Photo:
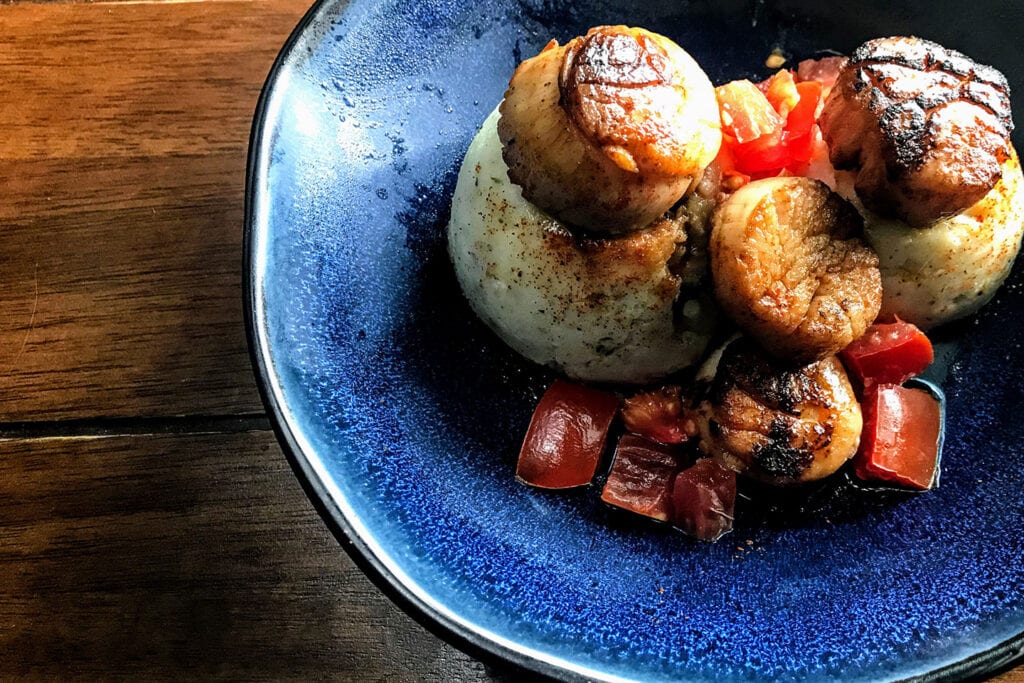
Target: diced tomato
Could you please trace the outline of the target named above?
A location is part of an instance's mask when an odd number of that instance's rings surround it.
[[[821,83],[823,87],[823,98],[827,96],[837,79],[841,69],[848,61],[847,57],[837,56],[831,56],[815,60],[811,59],[801,61],[798,65],[797,72],[798,81],[802,82],[815,81]]]
[[[781,117],[785,119],[798,103],[800,98],[793,72],[789,70],[779,70],[771,77],[757,84],[758,88],[765,94],[766,98]]]
[[[847,346],[840,355],[847,369],[866,391],[873,386],[883,384],[900,384],[919,374],[933,361],[934,355],[932,344],[925,334],[913,324],[898,320],[890,324],[875,324],[869,327],[865,334]]]
[[[785,147],[788,156],[786,168],[794,173],[802,169],[810,160],[814,153],[814,138],[811,134],[807,134],[796,136],[790,136],[788,133],[784,139]]]
[[[761,137],[750,142],[735,145],[733,151],[738,169],[748,174],[752,175],[781,170],[786,164],[789,158],[788,152],[782,142],[782,135],[780,130],[778,133]]]
[[[736,494],[736,474],[732,470],[726,469],[709,457],[678,473],[673,486],[673,512],[672,521],[675,526],[690,535],[701,540],[714,541],[732,529]]]
[[[785,121],[780,116],[761,90],[749,80],[739,80],[730,82],[716,88],[723,128],[723,132],[735,139],[740,144],[752,141],[767,135],[780,135]]]
[[[632,512],[663,521],[668,521],[672,513],[672,487],[676,475],[686,463],[687,458],[671,446],[663,444],[632,434],[626,434],[618,442],[611,471],[604,486],[601,497],[605,502]]]
[[[627,430],[633,433],[667,444],[676,444],[684,442],[696,434],[696,426],[692,419],[685,414],[680,387],[676,386],[666,386],[656,390],[639,394],[624,400],[622,408],[622,417]]]
[[[718,165],[722,172],[722,187],[728,191],[735,191],[750,181],[750,175],[741,172],[737,169],[735,156],[733,150],[736,144],[734,139],[723,135],[723,141],[715,161]]]
[[[860,448],[854,460],[854,471],[861,479],[886,481],[921,490],[930,489],[936,480],[941,426],[941,407],[938,401],[925,390],[886,384],[873,388],[863,400],[864,425]]]
[[[619,407],[619,401],[615,394],[557,379],[541,399],[535,410],[519,455],[516,475],[519,480],[532,486],[551,489],[569,488],[588,484],[593,477],[602,454],[610,425]]]
[[[784,171],[798,173],[804,169],[814,154],[817,131],[815,125],[822,101],[822,85],[816,82],[797,83],[790,71],[782,70],[760,84],[754,85],[747,81],[735,81],[717,89],[725,132],[720,158],[726,179],[739,174],[756,178],[778,175]],[[766,110],[769,106],[775,114],[774,120]],[[730,166],[735,169],[736,174],[729,174]],[[742,116],[735,116],[734,111],[744,112]]]
[[[812,128],[815,124],[819,113],[819,105],[821,101],[822,85],[816,82],[798,83],[795,87],[799,93],[799,99],[797,105],[791,109],[788,115],[785,130],[787,134],[793,137],[808,136],[812,133]]]

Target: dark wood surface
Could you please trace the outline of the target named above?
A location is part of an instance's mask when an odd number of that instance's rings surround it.
[[[435,638],[394,606],[353,565],[306,500],[267,423],[250,368],[242,322],[241,251],[245,163],[250,125],[260,87],[281,44],[307,8],[307,0],[212,0],[204,2],[59,4],[0,4],[0,676],[55,679],[223,677],[232,679],[392,681],[494,680],[482,664]]]
[[[200,2],[0,3],[0,678],[82,679],[136,678],[327,679],[362,681],[473,681],[505,678],[429,634],[381,595],[344,554],[305,498],[270,430],[250,372],[242,322],[240,266],[246,145],[258,91],[278,49],[306,9],[306,0],[208,0]],[[997,680],[1024,682],[1014,670]]]

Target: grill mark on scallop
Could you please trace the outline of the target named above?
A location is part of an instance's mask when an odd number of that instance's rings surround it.
[[[857,68],[857,76],[852,84],[856,93],[867,89],[871,110],[878,116],[881,130],[894,143],[897,162],[908,167],[919,166],[930,149],[934,148],[936,142],[928,129],[929,120],[940,109],[956,101],[966,102],[983,109],[997,121],[999,126],[993,133],[1008,140],[1013,128],[1009,97],[1009,86],[1003,74],[991,67],[977,64],[963,54],[926,40],[920,40],[921,51],[890,49],[889,44],[868,43],[858,48],[848,61],[848,68]],[[908,98],[909,93],[901,93],[896,89],[905,69],[928,75],[929,81],[918,94]]]
[[[814,461],[814,448],[793,447],[792,443],[794,436],[792,425],[783,419],[776,419],[771,422],[766,441],[756,444],[752,452],[753,462],[768,475],[774,477],[797,478]]]
[[[659,47],[642,35],[634,37],[620,34],[595,32],[569,47],[559,79],[559,86],[564,102],[567,95],[573,95],[578,87],[586,85],[619,88],[640,88],[656,86],[671,86],[671,65],[667,57]]]
[[[856,190],[866,206],[877,213],[897,217],[915,226],[925,226],[942,217],[956,214],[981,199],[1001,178],[1001,166],[1009,155],[1013,125],[1007,80],[997,69],[976,63],[967,56],[927,40],[897,37],[872,40],[857,48],[841,72],[819,121],[836,168],[857,170]]]
[[[818,479],[833,472],[856,451],[861,427],[860,410],[842,366],[834,356],[797,368],[779,363],[767,356],[752,340],[742,338],[731,343],[724,351],[706,398],[699,406],[701,448],[727,465],[760,480],[782,484]]]
[[[799,417],[799,407],[804,404],[828,406],[828,398],[821,385],[814,378],[812,370],[816,364],[794,368],[771,361],[745,337],[731,344],[723,355],[711,389],[711,400],[720,403],[726,400],[727,394],[734,389],[755,397],[770,410]]]

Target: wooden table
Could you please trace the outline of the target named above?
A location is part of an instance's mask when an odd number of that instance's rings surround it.
[[[280,46],[308,6],[308,0],[215,0],[200,2],[145,2],[0,5],[0,575],[0,678],[199,677],[371,680],[490,680],[485,666],[429,634],[385,598],[347,558],[305,498],[270,430],[251,372],[242,321],[241,258],[245,164],[249,130],[260,87]]]
[[[243,332],[240,271],[245,162],[249,129],[258,92],[279,47],[305,10],[307,0],[223,0],[0,5],[0,678],[229,678],[468,681],[506,678],[432,636],[384,598],[348,559],[309,505],[275,441],[254,385]],[[1004,674],[999,681],[1024,681],[1024,670]]]

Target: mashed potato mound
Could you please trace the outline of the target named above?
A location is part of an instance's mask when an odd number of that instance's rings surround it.
[[[923,228],[912,228],[900,220],[882,218],[858,206],[865,218],[865,237],[879,255],[883,289],[882,320],[894,315],[926,329],[973,314],[990,300],[1008,275],[1019,250],[1024,229],[1024,178],[1017,155],[1013,154],[1004,164],[1002,178],[991,191],[976,203],[960,213]],[[851,189],[840,182],[839,192],[850,197]]]
[[[679,301],[682,279],[668,267],[686,241],[686,232],[680,221],[665,220],[639,232],[612,238],[592,239],[575,237],[561,224],[523,198],[519,187],[509,180],[497,131],[497,110],[489,116],[469,148],[459,174],[448,228],[449,250],[459,282],[472,308],[505,342],[528,359],[549,366],[581,381],[647,383],[697,362],[705,350],[715,317],[713,305],[708,299]]]

